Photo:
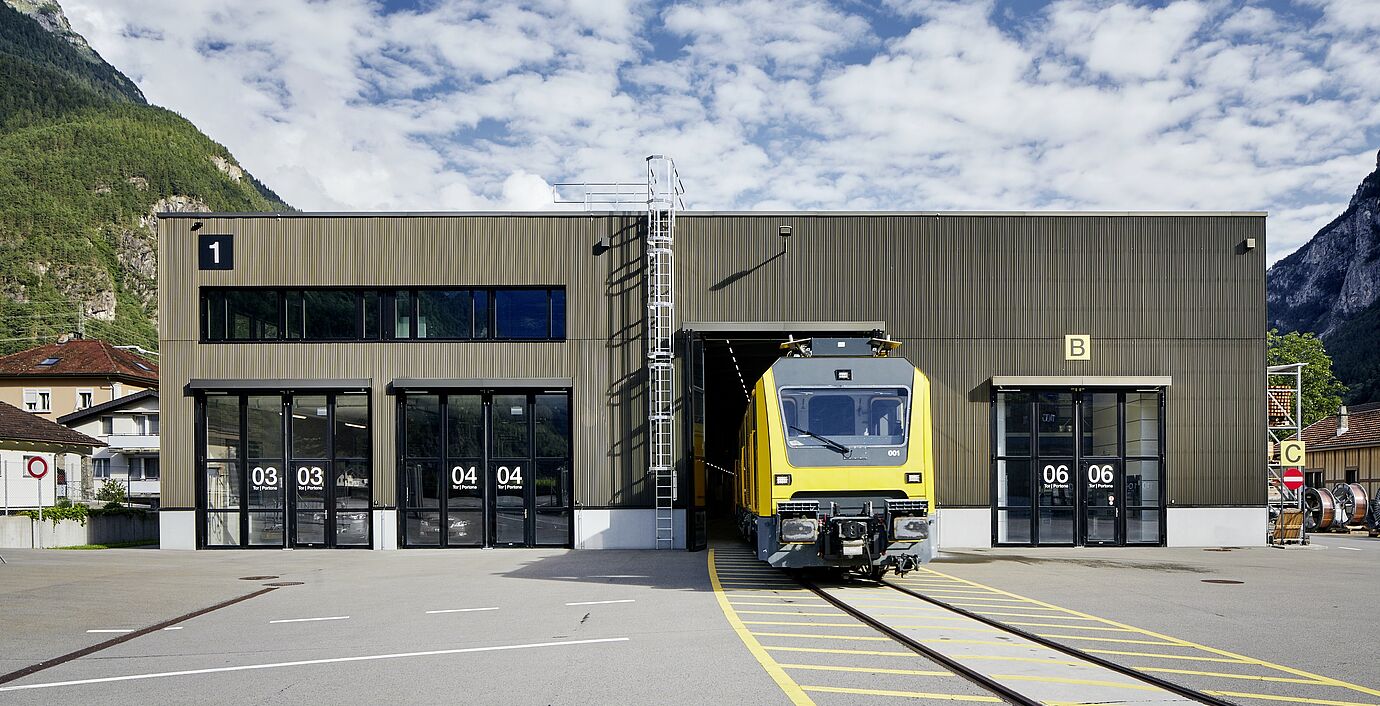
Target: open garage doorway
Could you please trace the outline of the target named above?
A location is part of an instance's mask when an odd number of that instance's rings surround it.
[[[704,549],[710,536],[725,538],[736,537],[733,527],[734,467],[738,443],[738,431],[751,391],[757,381],[784,352],[780,345],[792,336],[797,339],[821,336],[868,337],[887,329],[884,321],[843,322],[835,321],[740,321],[732,322],[686,322],[682,328],[684,359],[683,371],[685,408],[681,467],[690,471],[681,488],[682,497],[688,497],[688,549]]]

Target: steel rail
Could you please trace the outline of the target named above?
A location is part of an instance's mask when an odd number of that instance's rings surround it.
[[[808,580],[795,576],[795,580],[802,586],[850,616],[881,632],[909,649],[926,657],[971,681],[983,689],[994,693],[1007,702],[1021,706],[1043,706],[1042,702],[1028,697],[940,652],[933,649],[901,633],[895,629],[838,599]]]
[[[954,613],[1079,659],[1146,683],[1195,701],[1213,706],[1239,706],[1234,703],[1140,671],[1107,659],[1012,626],[982,615],[883,580],[880,584]]]

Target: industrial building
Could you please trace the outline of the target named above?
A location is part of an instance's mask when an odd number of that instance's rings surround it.
[[[556,546],[582,548],[702,546],[710,526],[733,511],[727,488],[746,391],[792,337],[888,334],[932,383],[937,532],[941,548],[1013,545],[1241,545],[1262,543],[1266,524],[1265,333],[1265,213],[695,212],[671,207],[648,212],[163,214],[159,215],[163,548]]]

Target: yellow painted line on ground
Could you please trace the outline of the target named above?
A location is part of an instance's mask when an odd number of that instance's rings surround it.
[[[709,576],[718,602],[727,620],[749,651],[778,686],[796,706],[815,706],[813,701],[785,672],[743,624],[724,594],[718,579],[715,567],[715,550],[711,548],[708,553]]]
[[[1030,675],[1008,674],[991,674],[990,677],[994,679],[1017,681],[1027,681],[1049,683],[1120,688],[1142,691],[1164,691],[1163,689],[1148,684],[1102,680],[1091,680]]]
[[[832,607],[828,604],[822,603],[799,603],[783,599],[773,602],[754,602],[742,600],[731,601],[731,605],[738,606],[759,606],[782,607],[787,605],[814,608],[823,608]],[[760,595],[753,598],[763,598]]]
[[[985,616],[1023,617],[1032,618],[1051,619],[1072,620],[1096,622],[1101,622],[1097,619],[1063,615],[1014,613],[1007,612],[985,611],[975,611]],[[1130,630],[1130,632],[1139,632],[1134,630]],[[1078,626],[1069,625],[1072,628]]]
[[[915,629],[956,631],[971,632],[994,634],[997,633],[1006,633],[1006,631],[988,627],[961,627],[934,625],[887,625],[896,629]]]
[[[859,623],[828,623],[804,621],[779,621],[757,620],[746,620],[742,622],[746,625],[787,625],[817,627],[838,627],[861,628],[869,628],[869,626]]]
[[[1004,624],[1017,626],[1036,627],[1049,627],[1071,629],[1094,631],[1126,632],[1136,634],[1140,634],[1136,631],[1123,628],[1102,627],[1086,626],[1052,623],[1019,622],[1017,621],[1003,621]]]
[[[967,608],[972,607],[1001,608],[1012,608],[1017,607],[1009,604],[997,604],[968,602],[948,601],[950,605]],[[1020,608],[1024,610],[1039,610],[1058,611],[1063,609],[1053,608],[1046,608],[1033,605],[1021,605]]]
[[[870,667],[860,667],[825,665],[781,664],[782,669],[792,669],[847,672],[872,673],[917,676],[941,676],[948,677],[957,676],[950,672],[938,670],[918,670]]]
[[[1054,634],[1036,633],[1036,636],[1053,639],[1067,639],[1089,641],[1117,643],[1183,647],[1185,646],[1177,642],[1112,638],[1072,635]]]
[[[1380,690],[1374,689],[1278,664],[1172,637],[1126,624],[1056,606],[939,572],[924,567],[929,574],[948,579],[957,580],[979,588],[985,588],[1015,598],[1024,598],[1033,603],[1075,615],[1094,619],[1111,626],[1129,629],[1154,638],[1176,642],[1183,646],[1189,647],[1228,658],[1232,661],[1249,663],[1301,677],[1323,682],[1333,686],[1354,691],[1372,696],[1380,696]]]
[[[755,635],[761,637],[778,637],[797,638],[820,639],[831,639],[857,641],[878,641],[889,642],[893,640],[888,637],[820,634],[785,633],[765,632],[754,632]]]
[[[1086,667],[1088,663],[1084,661],[1074,661],[1045,658],[995,655],[964,655],[963,660],[970,660],[1014,661],[1065,666]]]
[[[853,649],[782,646],[763,645],[764,649],[774,651],[782,651],[811,653],[879,656],[912,657],[922,656],[912,651],[888,651]]]
[[[872,613],[871,617],[883,618],[917,619],[962,622],[971,622],[970,618],[958,616],[924,615],[909,614],[899,613],[895,614],[889,613]]]
[[[984,596],[980,598],[975,598],[971,595],[949,595],[937,593],[927,593],[926,595],[937,598],[951,598],[956,597],[962,600],[980,600],[986,602],[1013,603],[1024,603],[1029,601],[1018,599],[999,598]]]
[[[1288,677],[1279,677],[1255,675],[1233,674],[1229,673],[1189,670],[1159,667],[1136,667],[1137,671],[1203,676],[1221,678],[1289,683],[1312,685],[1326,685],[1325,683],[1314,680]]]
[[[917,640],[925,644],[935,643],[960,644],[989,645],[1011,647],[1013,643],[1009,642],[974,640],[966,639],[937,638]],[[965,660],[968,657],[964,656]]]
[[[1000,699],[991,696],[921,692],[898,691],[819,686],[802,686],[803,691],[815,692],[908,698],[990,703],[1001,703]]]
[[[1205,691],[1204,693],[1217,696],[1258,699],[1262,700],[1303,704],[1316,704],[1326,706],[1377,706],[1375,702],[1359,702],[1319,699],[1290,696],[1284,696],[1226,691]],[[810,688],[802,686],[802,690]]]
[[[827,617],[838,617],[844,614],[840,612],[824,613],[803,612],[795,611],[775,611],[753,610],[738,610],[739,615],[785,615],[804,616]]]
[[[1094,649],[1086,649],[1085,652],[1096,654],[1105,654],[1127,656],[1137,656],[1164,659],[1226,663],[1235,664],[1254,664],[1245,660],[1194,655],[1174,655],[1159,653]]]

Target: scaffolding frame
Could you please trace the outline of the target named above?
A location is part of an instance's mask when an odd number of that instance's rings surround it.
[[[1286,510],[1304,511],[1303,489],[1289,490],[1283,483],[1284,467],[1280,450],[1282,442],[1299,438],[1303,429],[1302,372],[1307,363],[1292,363],[1267,367],[1266,383],[1267,427],[1270,445],[1267,460],[1267,501],[1271,516],[1277,522]],[[1299,528],[1298,540],[1290,539],[1280,541],[1306,543],[1306,524]]]

